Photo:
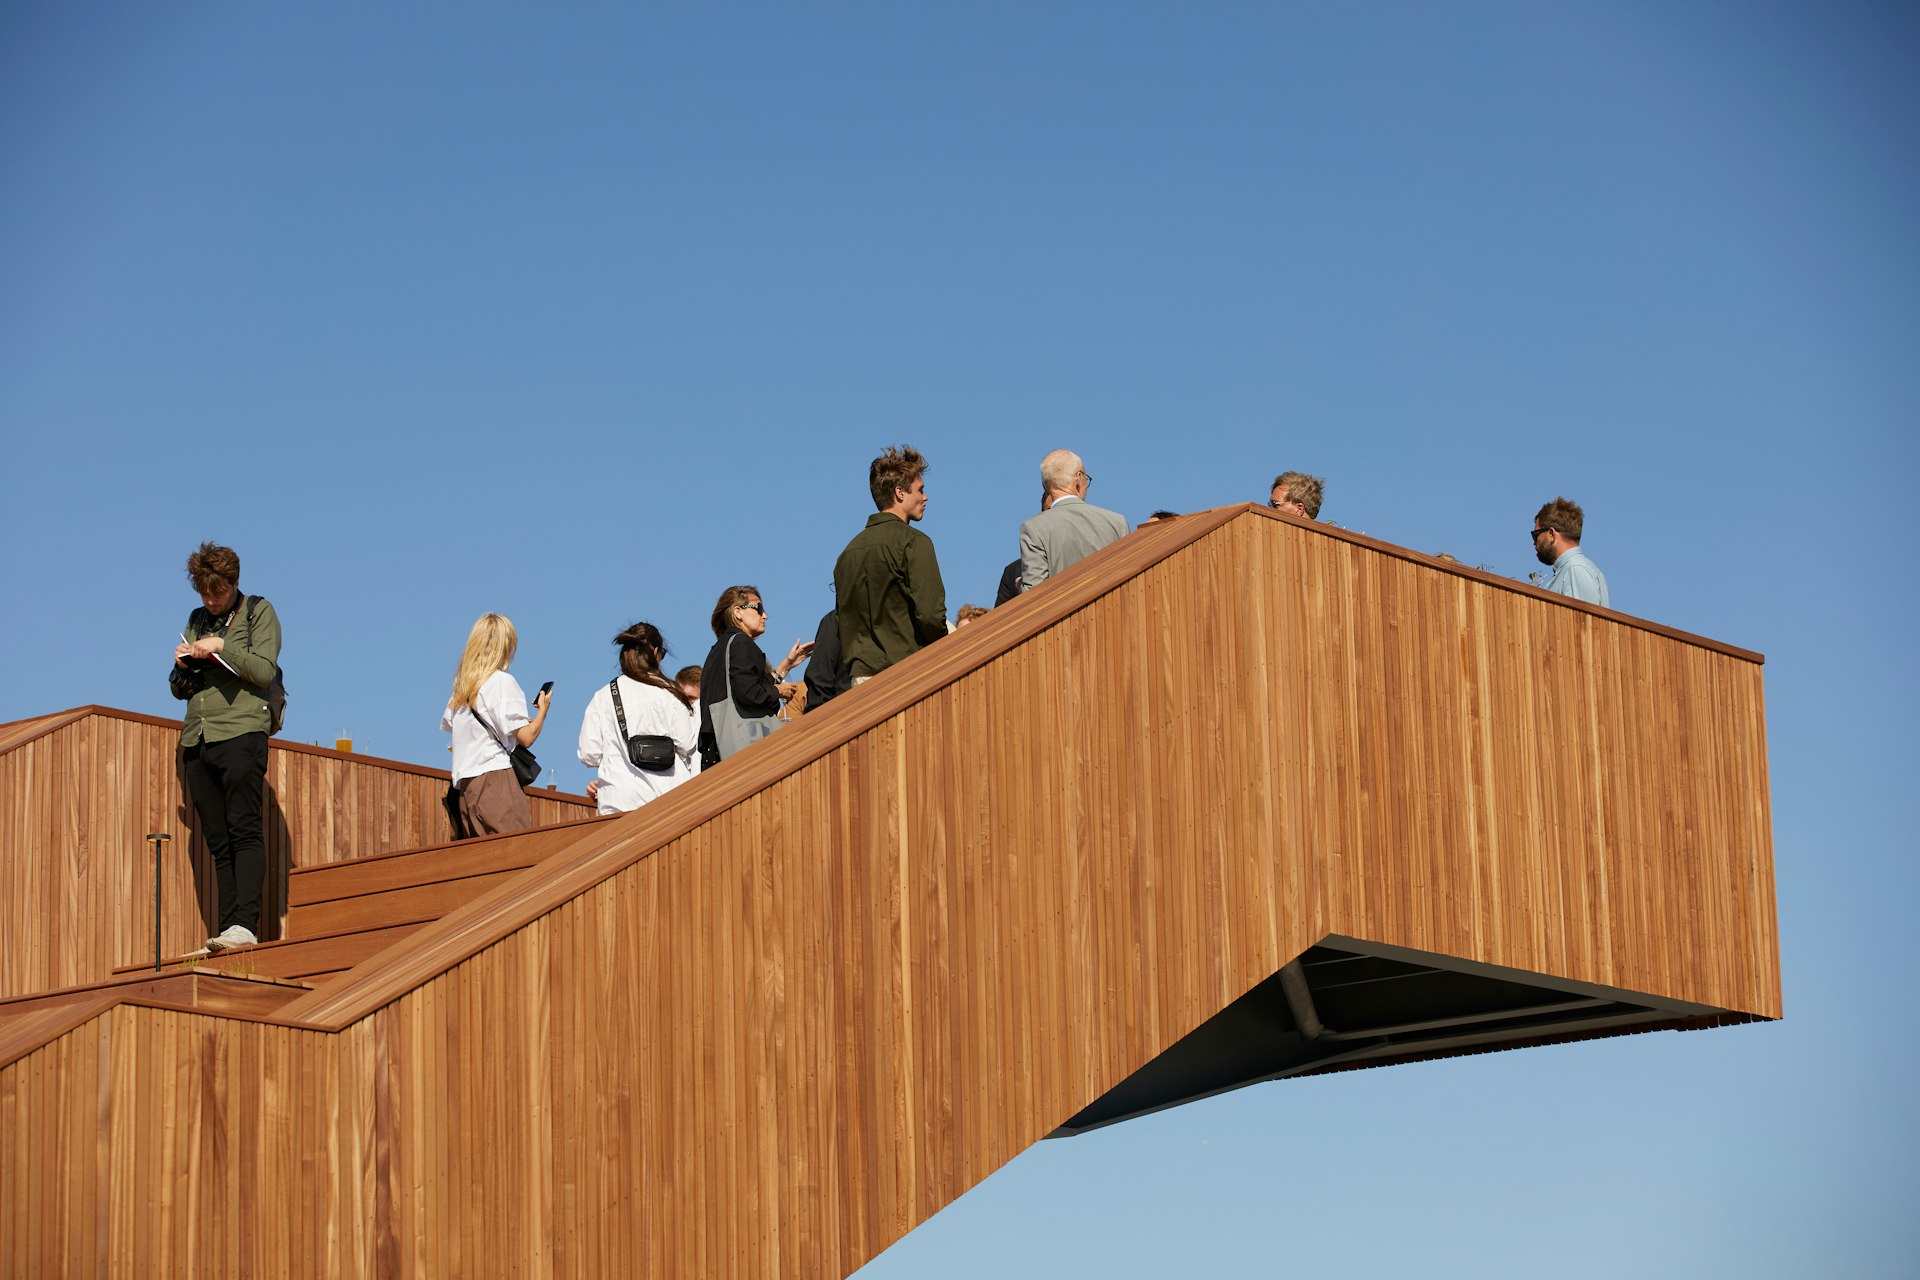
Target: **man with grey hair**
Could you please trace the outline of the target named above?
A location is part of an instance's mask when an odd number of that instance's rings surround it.
[[[1271,487],[1269,504],[1270,508],[1311,520],[1317,520],[1324,493],[1324,479],[1296,471],[1287,471],[1276,477]]]
[[[1045,511],[1021,524],[1019,533],[1021,556],[1021,591],[1029,590],[1083,558],[1125,536],[1129,531],[1126,519],[1118,513],[1094,506],[1084,500],[1092,481],[1077,453],[1060,448],[1047,454],[1040,465],[1043,488],[1051,503]]]

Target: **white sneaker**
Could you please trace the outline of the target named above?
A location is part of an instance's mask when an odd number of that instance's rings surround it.
[[[217,953],[231,948],[256,944],[258,940],[252,931],[243,926],[233,925],[207,940],[206,945],[207,951]]]

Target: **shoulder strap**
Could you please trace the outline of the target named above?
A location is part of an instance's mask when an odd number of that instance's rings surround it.
[[[223,622],[209,610],[200,610],[195,612],[204,612],[206,616],[206,628],[199,634],[204,635],[218,634],[223,637],[230,630],[232,622],[238,615],[247,598],[242,594],[237,594],[232,607]],[[249,631],[251,628],[251,615],[249,611]]]
[[[610,682],[608,687],[611,693],[617,721],[622,741],[626,741],[629,736],[625,719],[622,701],[618,687],[618,676]]]
[[[480,715],[477,703],[480,695],[480,690],[476,689],[472,702],[465,708],[480,726],[500,745],[511,754],[511,749],[506,746],[501,736],[496,729]]]
[[[728,704],[733,704],[733,698],[731,686],[731,676],[730,659],[732,643],[739,633],[735,632],[729,634],[723,667]]]

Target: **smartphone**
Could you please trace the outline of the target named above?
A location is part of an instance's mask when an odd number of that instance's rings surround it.
[[[549,695],[554,686],[554,682],[550,680],[543,683],[536,696],[536,700],[541,695]]]

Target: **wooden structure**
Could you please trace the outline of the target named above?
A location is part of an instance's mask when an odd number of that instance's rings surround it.
[[[221,1014],[140,998],[0,1025],[0,1166],[9,1172],[0,1261],[6,1272],[844,1276],[1033,1142],[1259,1079],[1604,1034],[1780,1016],[1759,657],[1259,507],[1234,507],[1150,526],[633,815],[501,838],[491,856],[527,867],[268,1015]]]
[[[0,999],[100,980],[153,957],[154,875],[146,833],[173,834],[162,864],[162,950],[170,956],[194,949],[217,927],[212,863],[198,835],[177,760],[181,721],[90,706],[0,726],[0,836],[9,855],[0,859],[0,923],[7,941],[0,953]],[[274,739],[269,745],[265,824],[268,864],[262,904],[262,937],[282,937],[289,872],[380,852],[442,842],[452,838],[442,801],[450,777],[446,771]],[[547,824],[594,814],[586,798],[530,788],[536,823]]]

